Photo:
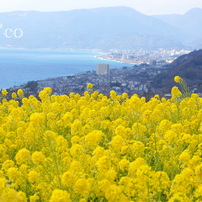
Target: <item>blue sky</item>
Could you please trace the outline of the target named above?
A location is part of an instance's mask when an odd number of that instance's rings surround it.
[[[0,0],[0,12],[14,11],[19,10],[27,10],[50,11],[61,11],[77,9],[90,8],[102,7],[115,6],[126,6],[131,7],[142,13],[150,15],[155,14],[175,14],[173,13],[183,14],[192,8],[198,7],[202,9],[202,0]]]

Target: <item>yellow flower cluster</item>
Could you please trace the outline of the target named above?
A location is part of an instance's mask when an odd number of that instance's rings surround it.
[[[176,76],[175,75],[174,80],[176,83],[180,83],[182,80],[183,79],[179,76]]]
[[[22,98],[20,104],[15,100],[9,100],[3,99],[0,105],[0,201],[32,202],[39,201],[61,202],[76,201],[80,202],[93,201],[125,202],[134,201],[167,201],[171,202],[178,201],[202,201],[202,98],[195,94],[181,100],[160,98],[156,95],[148,101],[135,95],[129,98],[127,94],[118,95],[112,90],[109,97],[92,90],[93,85],[87,85],[90,91],[86,91],[83,96],[72,93],[65,95],[51,95],[51,88],[46,88],[39,93],[40,101],[33,96],[25,97],[20,90],[16,95]],[[175,88],[173,97],[177,97],[181,94]]]
[[[190,97],[191,93],[189,88],[187,84],[184,79],[183,79],[179,76],[175,76],[174,79],[175,82],[180,84],[182,90],[182,94],[180,91],[178,88],[179,87],[174,86],[172,89],[172,97],[175,99],[179,99],[183,98]]]

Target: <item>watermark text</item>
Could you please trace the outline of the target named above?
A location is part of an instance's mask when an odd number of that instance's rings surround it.
[[[20,28],[4,28],[4,26],[1,22],[0,24],[0,28],[3,32],[3,36],[9,39],[11,38],[15,38],[18,39],[23,37],[24,33],[22,29]]]

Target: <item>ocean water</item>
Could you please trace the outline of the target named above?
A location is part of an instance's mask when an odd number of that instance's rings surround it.
[[[120,68],[124,66],[132,66],[131,64],[114,62],[115,61],[108,61],[97,58],[98,54],[90,52],[69,51],[61,50],[38,50],[16,49],[0,49],[0,89],[4,89],[26,83],[26,82],[31,81],[43,80],[44,79],[56,77],[69,75],[90,70],[96,70],[96,64],[109,64],[111,68]]]

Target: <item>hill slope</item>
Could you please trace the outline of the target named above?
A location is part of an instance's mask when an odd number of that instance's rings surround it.
[[[202,50],[197,50],[199,51],[194,51],[188,54],[184,55],[181,56],[168,66],[166,72],[162,73],[156,77],[152,83],[152,87],[164,89],[167,92],[169,92],[171,87],[177,84],[173,81],[174,76],[178,75],[179,76],[183,78],[188,84],[190,88],[197,87],[199,92],[202,92]]]

